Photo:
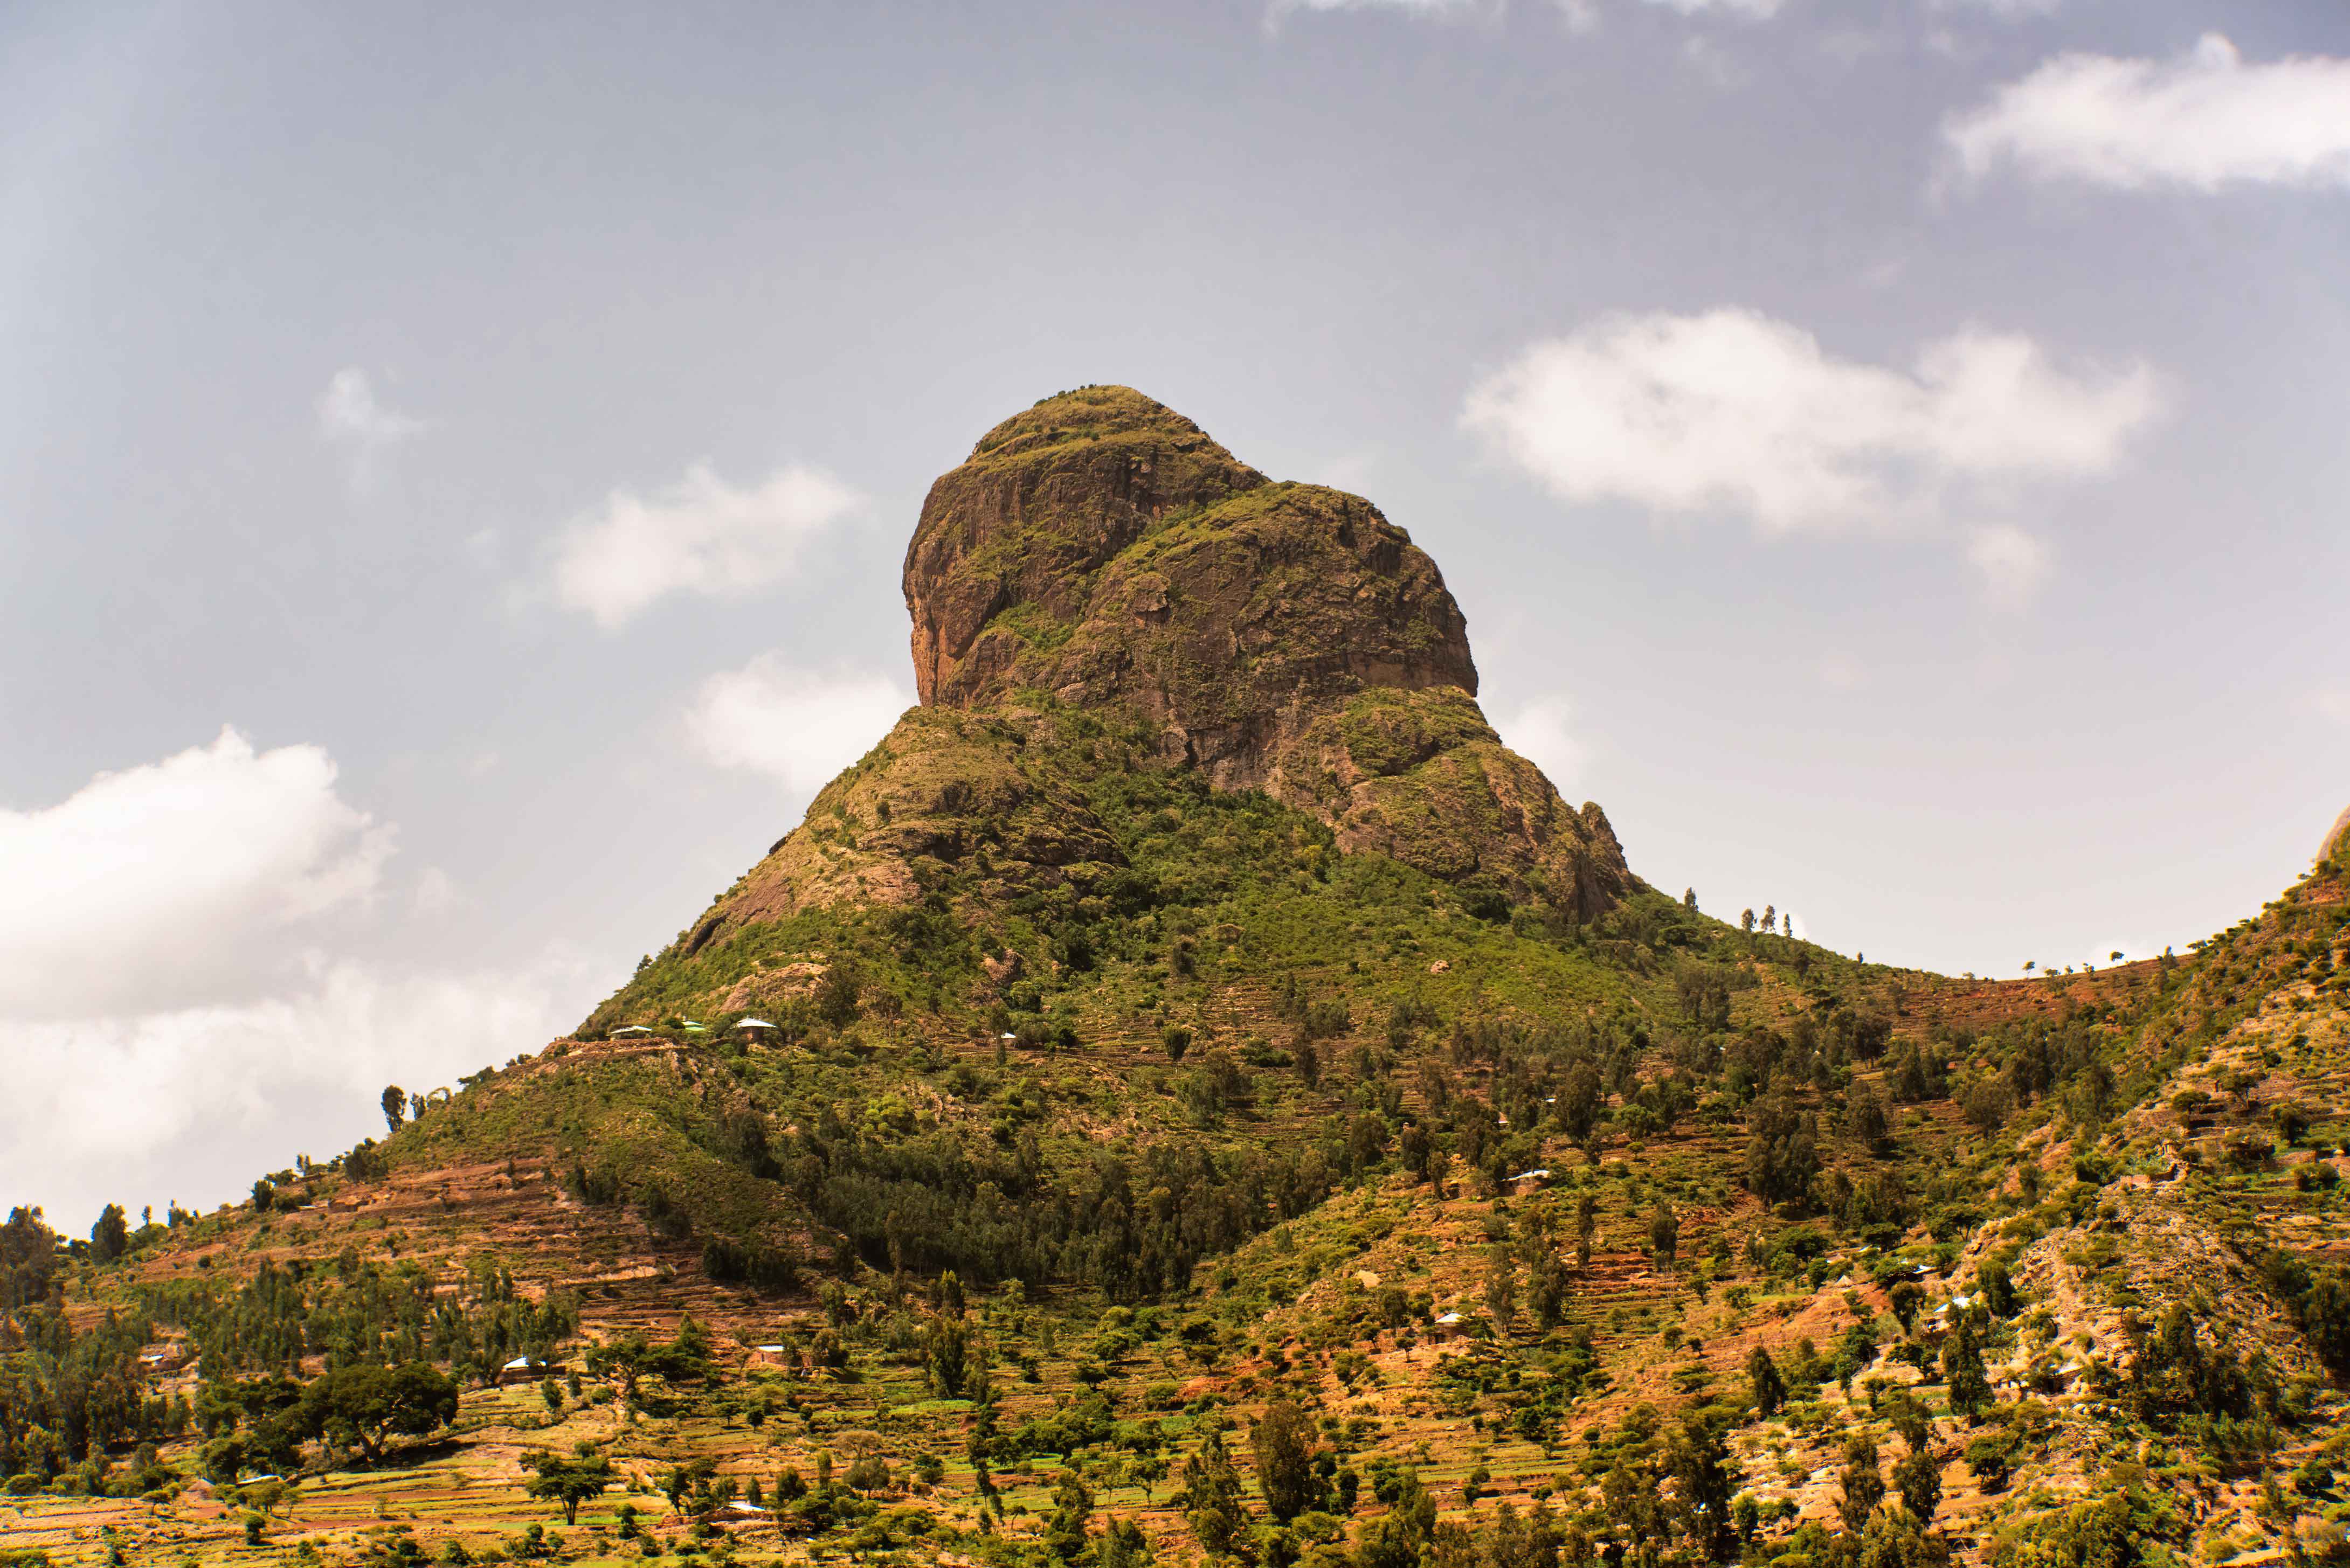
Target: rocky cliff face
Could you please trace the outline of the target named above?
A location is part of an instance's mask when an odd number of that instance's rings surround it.
[[[1569,807],[1535,766],[1504,748],[1479,709],[1465,620],[1432,560],[1366,500],[1325,487],[1267,481],[1181,416],[1126,387],[1097,387],[1057,395],[998,425],[929,493],[906,557],[903,583],[921,707],[817,800],[806,821],[687,933],[689,952],[743,925],[830,903],[911,903],[936,877],[924,869],[981,855],[1007,890],[1050,883],[1101,858],[1082,800],[1022,753],[1051,711],[1096,714],[1135,738],[1138,764],[1196,768],[1218,790],[1261,790],[1329,824],[1342,849],[1378,852],[1453,882],[1548,900],[1583,919],[1605,910],[1635,884],[1598,806]]]
[[[1330,821],[1347,848],[1377,850],[1457,881],[1485,877],[1519,893],[1536,888],[1586,914],[1606,908],[1629,883],[1620,847],[1596,805],[1570,810],[1534,766],[1503,748],[1473,701],[1478,680],[1462,616],[1433,561],[1365,499],[1319,486],[1273,483],[1235,460],[1189,421],[1128,388],[1107,387],[1059,395],[998,426],[931,489],[906,562],[904,586],[923,701],[984,711],[1025,690],[1078,707],[1126,707],[1150,719],[1164,760],[1200,767],[1220,789],[1260,788]]]

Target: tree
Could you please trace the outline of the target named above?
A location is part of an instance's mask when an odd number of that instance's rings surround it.
[[[1750,1138],[1746,1159],[1746,1184],[1768,1203],[1798,1200],[1807,1192],[1819,1167],[1813,1117],[1799,1109],[1784,1093],[1775,1093],[1756,1103],[1748,1117]]]
[[[861,997],[861,985],[854,968],[847,963],[838,963],[828,968],[817,985],[814,998],[816,1013],[822,1021],[836,1027],[845,1027],[855,1021],[858,1014]]]
[[[706,1491],[709,1480],[715,1469],[715,1462],[708,1458],[673,1466],[660,1480],[660,1489],[669,1501],[673,1514],[682,1514],[689,1496]],[[818,1457],[819,1486],[829,1486],[831,1458],[829,1450],[821,1450]]]
[[[1191,1045],[1192,1037],[1189,1030],[1179,1025],[1170,1024],[1162,1030],[1162,1045],[1171,1064],[1180,1064]]]
[[[1577,1145],[1586,1141],[1595,1128],[1605,1104],[1604,1089],[1598,1072],[1591,1063],[1578,1063],[1567,1074],[1556,1097],[1555,1117],[1562,1130]]]
[[[1417,1121],[1403,1127],[1399,1139],[1399,1152],[1404,1168],[1419,1182],[1433,1181],[1436,1166],[1437,1147],[1433,1137],[1424,1126]]]
[[[589,1370],[595,1376],[610,1378],[619,1389],[625,1411],[633,1418],[639,1382],[646,1367],[649,1347],[642,1334],[633,1332],[617,1342],[591,1346],[587,1358]]]
[[[967,1329],[959,1318],[944,1316],[933,1319],[927,1331],[926,1361],[931,1384],[937,1397],[948,1399],[962,1397],[971,1366]]]
[[[531,1498],[556,1502],[562,1508],[567,1524],[576,1524],[579,1505],[600,1495],[614,1480],[613,1468],[607,1458],[587,1454],[568,1459],[544,1450],[525,1456],[522,1465],[535,1473],[526,1489]]]
[[[1941,1360],[1950,1408],[1973,1420],[1994,1401],[1982,1358],[1970,1327],[1961,1320],[1943,1346]]]
[[[1969,1124],[1984,1136],[1996,1132],[2006,1120],[2012,1108],[2006,1086],[1999,1078],[1982,1079],[1969,1088],[1962,1107],[1964,1116]]]
[[[90,1239],[94,1253],[100,1262],[109,1262],[120,1257],[128,1249],[129,1236],[125,1212],[121,1205],[110,1203],[106,1205],[92,1231]]]
[[[1507,1330],[1514,1315],[1515,1304],[1515,1262],[1506,1245],[1497,1243],[1489,1250],[1487,1278],[1483,1294],[1486,1307],[1497,1328]]]
[[[448,1423],[457,1412],[457,1384],[425,1363],[411,1362],[393,1368],[356,1363],[325,1373],[304,1388],[296,1409],[296,1428],[306,1436],[317,1436],[335,1421],[356,1436],[370,1460],[381,1459],[384,1440],[391,1435],[421,1436]]]
[[[1693,888],[1686,888],[1682,898],[1682,902],[1685,909],[1694,911],[1698,909],[1698,899]]]
[[[1848,1439],[1845,1448],[1845,1464],[1838,1503],[1839,1515],[1847,1532],[1856,1534],[1862,1531],[1886,1494],[1886,1485],[1878,1468],[1880,1457],[1872,1438],[1861,1433]]]
[[[1563,1319],[1571,1282],[1564,1262],[1545,1245],[1531,1270],[1529,1305],[1541,1327],[1546,1330],[1556,1327]]]
[[[1911,1450],[1894,1469],[1893,1480],[1902,1499],[1904,1507],[1923,1525],[1931,1525],[1938,1509],[1941,1488],[1939,1466],[1929,1449],[1918,1448]]]
[[[1896,1282],[1887,1292],[1887,1303],[1896,1319],[1905,1332],[1911,1329],[1925,1299],[1924,1289],[1913,1281],[1903,1280]]]
[[[1148,1539],[1138,1523],[1113,1515],[1106,1522],[1106,1528],[1096,1549],[1096,1568],[1149,1568],[1153,1559]]]
[[[1774,1416],[1784,1407],[1787,1397],[1787,1388],[1767,1348],[1758,1344],[1749,1356],[1746,1366],[1758,1415],[1765,1418]]]
[[[1846,1113],[1846,1127],[1850,1137],[1872,1155],[1881,1158],[1890,1151],[1892,1136],[1891,1123],[1884,1102],[1873,1088],[1863,1083],[1853,1087]]]
[[[1977,1288],[1982,1305],[1993,1318],[2006,1318],[2014,1313],[2018,1303],[2011,1272],[2005,1262],[1995,1257],[1984,1261],[1977,1269]]]
[[[1751,934],[1754,930],[1756,919],[1752,908],[1742,910],[1741,925],[1743,931]]]
[[[1074,1469],[1063,1469],[1053,1483],[1053,1514],[1044,1527],[1044,1549],[1066,1563],[1074,1563],[1086,1547],[1086,1525],[1093,1517],[1093,1495]]]
[[[1251,1424],[1249,1438],[1259,1485],[1269,1511],[1276,1521],[1285,1522],[1319,1501],[1322,1490],[1315,1468],[1316,1444],[1312,1421],[1297,1405],[1284,1398],[1269,1403],[1262,1418]]]
[[[408,1098],[406,1092],[398,1085],[386,1086],[380,1096],[380,1105],[386,1120],[389,1132],[396,1134],[400,1130],[406,1119]]]
[[[1681,1422],[1665,1449],[1664,1469],[1674,1483],[1671,1510],[1681,1534],[1700,1558],[1720,1561],[1727,1557],[1731,1545],[1731,1502],[1739,1480],[1724,1436],[1718,1426],[1692,1417]]]
[[[1577,1264],[1579,1268],[1588,1269],[1596,1232],[1596,1199],[1586,1191],[1578,1197],[1575,1209],[1577,1237]]]
[[[1907,1388],[1894,1391],[1886,1402],[1890,1424],[1912,1453],[1924,1449],[1929,1444],[1931,1434],[1930,1421],[1925,1409]]]
[[[1678,1216],[1669,1203],[1660,1198],[1657,1202],[1650,1217],[1648,1229],[1653,1254],[1660,1264],[1670,1265],[1677,1257],[1679,1225]]]
[[[1947,1543],[1939,1537],[1926,1533],[1918,1521],[1907,1513],[1889,1511],[1874,1514],[1845,1559],[1856,1568],[1950,1568],[1950,1553]],[[2074,1552],[2044,1548],[2054,1562],[2117,1563],[2132,1560],[2122,1552]]]
[[[1190,1501],[1186,1520],[1200,1545],[1213,1555],[1230,1554],[1248,1527],[1248,1514],[1243,1502],[1241,1482],[1227,1451],[1221,1430],[1211,1428],[1197,1451],[1184,1462],[1180,1480]]]

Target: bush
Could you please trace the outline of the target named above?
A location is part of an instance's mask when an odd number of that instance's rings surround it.
[[[1993,1494],[2004,1490],[2011,1476],[2012,1438],[2005,1430],[1984,1433],[1970,1441],[1963,1451],[1962,1459],[1983,1491]]]

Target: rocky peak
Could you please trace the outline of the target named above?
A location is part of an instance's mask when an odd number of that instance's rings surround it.
[[[1048,398],[988,431],[965,462],[932,484],[909,547],[903,575],[919,694],[924,704],[982,707],[1018,682],[1006,679],[1031,642],[1067,627],[1085,612],[1094,575],[1160,521],[1265,485],[1265,477],[1238,462],[1191,421],[1127,387],[1093,387]]]
[[[1261,787],[1272,778],[1274,752],[1317,717],[1367,689],[1477,688],[1462,615],[1432,561],[1364,499],[1318,486],[1273,483],[1236,461],[1190,421],[1127,388],[1065,392],[998,426],[930,492],[908,557],[904,582],[920,690],[925,703],[984,710],[1021,689],[1049,691],[1066,703],[1135,706],[1162,723],[1169,757],[1199,764],[1222,787]]]
[[[1341,850],[1382,855],[1473,891],[1547,902],[1580,919],[1602,913],[1638,885],[1598,805],[1569,806],[1535,765],[1504,747],[1479,708],[1464,618],[1432,560],[1366,499],[1319,486],[1269,482],[1174,411],[1125,387],[1092,387],[1050,398],[998,425],[931,489],[907,555],[903,580],[921,703],[817,796],[803,821],[682,932],[668,956],[682,961],[813,909],[911,906],[960,888],[969,915],[1034,895],[1085,894],[1116,875],[1125,852],[1091,805],[1088,780],[1105,770],[1188,767],[1221,791],[1258,790],[1328,825]],[[747,980],[732,958],[702,1007],[764,1005],[806,976],[776,970]],[[626,990],[598,1014],[608,1021],[634,1004]]]
[[[1367,500],[1323,486],[1272,482],[1237,460],[1191,421],[1127,387],[1092,387],[1050,398],[990,430],[965,462],[931,486],[907,556],[904,580],[919,689],[925,705],[988,712],[1023,691],[1045,691],[1065,705],[1139,713],[1155,726],[1164,761],[1200,767],[1220,789],[1262,789],[1330,820],[1346,846],[1377,849],[1451,878],[1542,889],[1586,912],[1605,908],[1630,884],[1619,847],[1596,805],[1570,810],[1534,766],[1503,748],[1473,701],[1478,680],[1462,616],[1434,562]]]

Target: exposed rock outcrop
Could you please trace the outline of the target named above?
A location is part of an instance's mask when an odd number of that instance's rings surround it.
[[[921,705],[818,796],[805,821],[679,939],[688,958],[746,926],[829,905],[916,903],[950,866],[980,868],[983,888],[1010,897],[1113,870],[1118,852],[1076,788],[1023,749],[1054,726],[1045,711],[1099,714],[1146,764],[1196,768],[1218,790],[1261,790],[1329,824],[1342,849],[1381,853],[1447,880],[1549,900],[1582,918],[1604,911],[1634,885],[1615,835],[1596,805],[1571,808],[1534,764],[1506,749],[1479,710],[1465,619],[1433,561],[1365,499],[1321,486],[1274,483],[1235,459],[1191,421],[1128,388],[1097,387],[1055,396],[998,425],[930,491],[906,558],[903,583]]]
[[[1535,766],[1503,748],[1473,701],[1478,682],[1462,615],[1432,560],[1365,499],[1320,486],[1270,483],[1179,415],[1129,389],[1105,386],[1051,398],[988,432],[967,462],[934,483],[907,558],[904,583],[921,696],[927,704],[985,710],[1027,689],[1079,707],[1122,707],[1149,716],[1165,760],[1199,766],[1219,789],[1260,788],[1330,821],[1345,848],[1376,850],[1456,881],[1486,879],[1521,893],[1537,889],[1586,915],[1607,908],[1630,883],[1620,847],[1598,807],[1569,808]]]

